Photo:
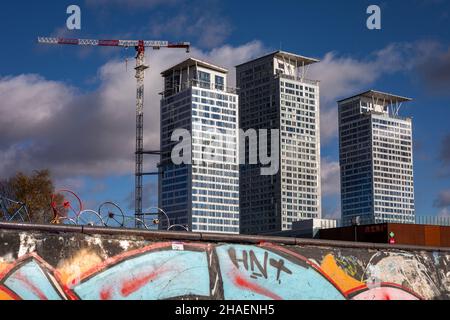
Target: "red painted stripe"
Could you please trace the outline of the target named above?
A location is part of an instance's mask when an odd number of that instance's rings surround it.
[[[119,40],[99,40],[98,43],[99,46],[118,46],[119,44]]]
[[[156,269],[158,270],[153,270],[145,274],[142,274],[136,277],[133,277],[123,280],[119,291],[123,297],[127,297],[133,293],[139,290],[161,274],[167,271],[164,269]],[[106,285],[100,290],[99,296],[101,300],[111,300],[114,288],[113,285]]]
[[[143,287],[149,282],[156,278],[160,273],[165,272],[161,270],[161,271],[158,272],[158,270],[156,270],[136,279],[132,279],[124,281],[122,285],[122,287],[120,291],[123,296],[126,297],[142,288]]]
[[[59,38],[58,40],[58,44],[64,44],[77,45],[79,44],[79,40],[77,39],[69,39]]]
[[[1,286],[0,284],[0,292],[3,292],[8,295],[15,300],[22,300],[18,295],[9,289],[4,286]]]
[[[390,288],[388,287],[399,289],[408,293],[420,300],[424,300],[424,298],[419,295],[411,290],[401,285],[395,283],[385,282],[380,282],[379,285],[380,288]],[[345,292],[346,297],[347,296],[355,296],[371,289],[367,285],[363,285],[351,289]]]
[[[276,294],[263,287],[244,278],[243,276],[239,275],[233,275],[232,278],[235,285],[241,288],[249,290],[256,293],[267,297],[274,300],[282,300],[282,298]]]
[[[367,285],[363,285],[347,290],[345,293],[345,294],[347,297],[353,294],[354,293],[360,293],[360,292],[368,290],[368,289]]]
[[[18,271],[15,276],[18,280],[19,280],[27,287],[37,296],[38,296],[40,300],[48,300],[47,296],[42,292],[40,288],[37,287],[19,271]]]
[[[124,253],[111,257],[89,269],[81,274],[80,279],[80,283],[84,279],[95,274],[100,272],[106,269],[110,266],[117,264],[123,261],[133,257],[151,250],[163,248],[171,246],[171,242],[159,242],[161,243],[156,243],[143,248],[138,249],[124,252]]]
[[[100,299],[103,300],[111,300],[112,294],[112,288],[108,287],[109,288],[105,288],[101,290],[100,295]]]
[[[85,272],[80,276],[80,282],[86,278],[91,276],[106,269],[111,266],[134,257],[135,256],[149,252],[158,249],[171,248],[172,242],[158,242],[145,247],[129,251],[124,252],[121,254],[111,257],[99,264],[94,266]],[[192,247],[203,249],[206,251],[209,245],[208,244],[192,243],[183,243],[186,245]]]

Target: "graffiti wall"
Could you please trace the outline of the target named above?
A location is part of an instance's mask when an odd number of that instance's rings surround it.
[[[94,300],[125,299],[199,299],[255,300],[274,299],[383,300],[450,299],[450,252],[356,249],[352,248],[287,245],[264,242],[256,245],[242,243],[151,241],[146,241],[138,237],[96,236],[74,233],[43,233],[0,230],[0,300],[40,299]]]

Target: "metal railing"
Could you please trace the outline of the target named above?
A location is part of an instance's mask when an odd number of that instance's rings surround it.
[[[143,218],[139,218],[125,215],[123,210],[116,203],[109,201],[102,203],[99,207],[97,211],[91,210],[84,210],[80,198],[74,193],[68,190],[60,190],[55,194],[62,195],[62,198],[57,201],[56,196],[52,197],[50,208],[53,213],[52,219],[49,223],[56,224],[83,225],[116,228],[133,228],[136,221],[145,229],[152,230],[162,223],[159,219],[162,215],[167,223],[161,225],[168,230],[181,229],[189,231],[188,227],[184,225],[174,224],[172,225],[169,217],[164,210],[156,207],[149,208],[148,211],[156,210],[159,212],[143,214]],[[377,217],[361,216],[357,219],[351,217],[344,219],[324,219],[320,220],[320,229],[328,229],[346,226],[356,225],[366,225],[388,223],[411,224],[439,226],[450,226],[450,217],[416,215],[413,219],[407,220],[382,219]],[[0,221],[11,222],[35,222],[30,216],[28,208],[24,203],[10,199],[0,194]],[[151,221],[146,220],[147,216],[151,218]]]
[[[282,79],[297,81],[307,84],[313,85],[317,85],[321,82],[318,80],[313,80],[297,76],[294,76],[280,73],[275,76],[278,77]]]
[[[389,113],[380,112],[371,110],[366,112],[367,114],[371,114],[375,115],[388,119],[395,119],[405,121],[410,121],[411,119],[411,117],[407,117],[394,114],[389,111],[387,112]]]
[[[134,228],[137,222],[143,229],[150,230],[157,230],[160,223],[160,216],[163,215],[166,220],[166,224],[162,226],[169,231],[174,231],[178,230],[189,231],[188,226],[177,224],[171,224],[169,217],[164,210],[156,207],[146,210],[150,213],[145,213],[141,219],[134,216],[127,216],[117,203],[109,201],[105,202],[100,205],[97,211],[89,209],[83,209],[83,205],[81,199],[73,192],[69,190],[58,190],[49,200],[49,206],[48,211],[53,213],[44,223],[59,225],[89,226],[94,227],[117,228]],[[30,215],[26,204],[13,200],[9,199],[4,196],[0,195],[0,221],[20,223],[20,222],[33,223],[38,222]],[[156,210],[159,212],[151,213],[152,210]]]
[[[30,218],[27,207],[24,203],[7,198],[6,196],[0,195],[0,220],[10,222],[26,222],[30,221]]]
[[[418,224],[427,225],[446,226],[450,226],[450,217],[430,216],[416,216],[415,223]]]
[[[412,219],[408,221],[407,219],[403,220],[386,219],[378,218],[365,217],[361,216],[358,222],[355,218],[339,219],[325,219],[320,222],[320,229],[329,229],[342,227],[354,225],[367,225],[388,223],[403,224],[415,224],[419,225],[442,226],[450,226],[450,217],[432,216],[428,216],[418,215]]]
[[[165,88],[164,92],[159,93],[165,98],[169,97],[182,92],[187,89],[195,87],[197,88],[211,90],[221,91],[225,93],[233,94],[237,94],[239,88],[231,87],[226,87],[222,84],[218,84],[213,82],[202,81],[200,80],[192,79],[173,86],[175,87]]]

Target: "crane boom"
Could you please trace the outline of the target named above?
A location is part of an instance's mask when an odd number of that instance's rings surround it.
[[[167,41],[153,40],[107,40],[85,39],[62,38],[48,37],[38,37],[38,43],[43,44],[66,45],[94,46],[108,46],[113,47],[113,46],[129,48],[127,47],[138,47],[141,42],[143,43],[143,47],[148,47],[152,48],[157,49],[164,47],[169,48],[184,48],[188,51],[190,47],[190,42],[185,42],[171,43]]]
[[[135,211],[136,221],[141,221],[143,216],[142,207],[143,179],[143,157],[144,153],[143,146],[143,120],[144,98],[144,82],[145,70],[149,68],[145,63],[145,48],[149,47],[154,49],[167,48],[184,48],[188,54],[190,47],[190,42],[185,42],[171,43],[167,41],[141,40],[105,40],[83,39],[58,38],[52,37],[38,37],[38,43],[42,44],[57,45],[103,46],[110,47],[134,47],[136,51],[136,78],[137,82],[136,101],[136,149],[135,156],[136,160],[135,165]],[[141,227],[140,223],[136,222],[136,227]]]

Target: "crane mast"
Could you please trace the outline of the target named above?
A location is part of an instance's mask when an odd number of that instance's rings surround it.
[[[143,119],[144,97],[144,84],[145,70],[149,68],[149,67],[145,65],[145,48],[142,41],[140,42],[137,49],[136,62],[136,75],[137,83],[136,106],[136,151],[135,158],[136,156],[135,165],[135,212],[137,227],[140,227],[138,221],[142,221],[142,215],[143,179]]]
[[[161,47],[172,48],[184,48],[188,53],[190,48],[190,43],[186,42],[176,43],[170,43],[166,41],[127,40],[105,40],[83,39],[69,39],[61,38],[39,37],[38,43],[43,44],[68,45],[122,47],[126,48],[131,47],[135,47],[136,51],[136,79],[137,83],[136,96],[136,141],[135,164],[135,207],[136,227],[140,228],[142,223],[144,214],[142,210],[143,192],[143,175],[154,175],[154,173],[143,173],[143,154],[158,154],[158,151],[144,151],[143,136],[144,94],[144,90],[145,70],[149,68],[145,63],[145,48],[148,47],[155,49],[160,49]]]

